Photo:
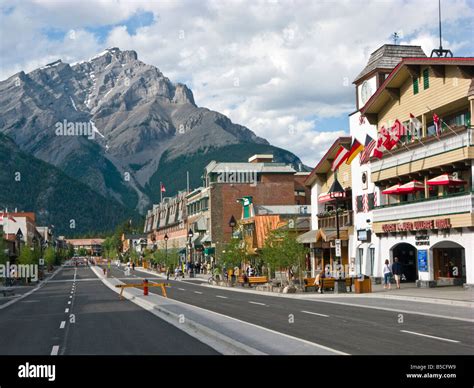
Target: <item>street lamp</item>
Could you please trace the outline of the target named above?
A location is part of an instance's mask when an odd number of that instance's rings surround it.
[[[236,220],[232,214],[231,217],[229,221],[229,222],[228,226],[232,228],[232,236],[231,236],[233,239],[234,229],[235,225],[236,227]]]
[[[336,210],[335,209],[336,223],[336,239],[335,243],[336,247],[335,252],[336,250],[336,259],[338,264],[342,264],[341,255],[341,245],[339,224],[338,203],[338,198],[343,197],[345,190],[339,182],[337,178],[336,172],[334,176],[334,181],[330,188],[329,192],[330,198],[335,200],[335,204]],[[344,278],[340,285],[335,283],[335,293],[340,292],[345,292],[345,280]]]
[[[15,236],[18,244],[18,257],[20,256],[21,252],[21,243],[23,238],[23,234],[21,230],[22,229],[18,229],[18,230]]]
[[[165,233],[164,237],[165,245],[165,261],[166,265],[168,265],[167,262],[167,243],[169,238],[167,234]]]
[[[192,238],[194,235],[194,234],[192,230],[193,229],[189,229],[188,233],[189,243],[189,262],[191,262],[192,258]]]

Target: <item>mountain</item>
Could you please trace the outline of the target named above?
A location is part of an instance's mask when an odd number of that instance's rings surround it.
[[[86,185],[73,179],[54,166],[35,158],[19,149],[12,139],[0,134],[0,209],[8,208],[10,211],[17,207],[19,211],[36,211],[37,225],[47,225],[54,224],[57,233],[70,236],[88,233],[110,231],[118,224],[132,217],[136,218],[134,212],[112,199],[106,199]],[[74,220],[74,228],[71,228],[71,220]]]
[[[67,64],[59,60],[28,73],[21,72],[0,83],[0,132],[12,138],[21,150],[59,168],[72,178],[79,180],[107,198],[114,198],[124,206],[142,211],[157,199],[157,181],[172,182],[171,186],[183,188],[186,184],[186,169],[200,172],[192,176],[192,182],[197,182],[207,161],[227,156],[222,150],[232,146],[232,158],[245,161],[251,148],[263,149],[276,155],[276,160],[299,164],[300,160],[292,153],[274,147],[245,127],[231,122],[229,118],[217,112],[196,105],[192,92],[186,85],[172,82],[155,67],[141,62],[134,51],[122,51],[117,48],[110,48],[88,60],[74,64]],[[179,164],[181,160],[192,160],[193,164],[188,167]]]

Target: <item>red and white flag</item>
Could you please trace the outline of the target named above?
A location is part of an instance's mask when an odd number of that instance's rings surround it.
[[[439,137],[441,133],[441,125],[439,116],[435,113],[433,115],[433,120],[436,132],[436,135]]]
[[[160,183],[161,189],[160,187],[160,191],[163,193],[164,192],[166,192],[166,191],[165,187],[163,183]]]
[[[420,120],[415,117],[411,112],[410,114],[410,123],[409,125],[412,139],[416,137],[417,138],[421,138],[421,132],[422,124]]]
[[[345,147],[341,146],[340,147],[332,164],[332,171],[334,171],[339,168],[340,165],[348,158],[349,154],[349,152]]]
[[[386,149],[384,145],[384,142],[385,144],[387,138],[386,135],[387,130],[383,127],[379,130],[377,142],[372,156],[377,158],[380,159],[383,157],[383,153]]]

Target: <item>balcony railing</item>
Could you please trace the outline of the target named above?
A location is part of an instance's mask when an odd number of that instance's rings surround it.
[[[435,137],[422,139],[424,146],[420,143],[416,143],[408,144],[406,148],[400,144],[396,150],[392,151],[393,156],[388,151],[384,154],[383,159],[371,162],[371,171],[372,173],[405,164],[437,155],[463,147],[472,146],[474,142],[474,130],[471,128],[457,127],[455,133],[449,131],[444,133],[438,141]]]
[[[443,197],[430,198],[409,202],[400,203],[378,207],[373,210],[373,222],[378,222],[389,221],[413,218],[430,217],[446,215],[459,213],[472,212],[474,208],[474,194],[471,192],[462,192]]]
[[[318,228],[336,228],[336,215],[328,215],[326,216],[322,215],[318,215]],[[346,210],[338,215],[339,219],[339,227],[352,226],[353,218],[352,211],[348,211]]]

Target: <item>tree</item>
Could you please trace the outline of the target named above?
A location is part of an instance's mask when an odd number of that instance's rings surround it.
[[[3,234],[1,232],[0,234],[0,264],[6,264],[6,263],[8,260],[8,255],[4,252],[7,250],[7,246],[3,238]]]
[[[277,229],[270,232],[262,250],[262,255],[264,262],[268,264],[275,269],[284,269],[288,271],[292,268],[299,272],[300,284],[302,284],[302,274],[305,264],[305,258],[307,250],[302,243],[298,243],[296,234],[288,230]]]
[[[53,247],[47,247],[45,251],[44,252],[44,258],[45,262],[48,267],[48,268],[52,268],[53,266],[56,262],[56,253]]]
[[[230,242],[226,246],[225,252],[223,252],[222,262],[225,267],[229,267],[233,268],[237,266],[240,268],[242,263],[246,260],[248,254],[247,250],[248,248],[245,240],[236,238],[231,238]]]
[[[78,249],[78,256],[87,256],[87,250],[84,248],[82,247]]]

